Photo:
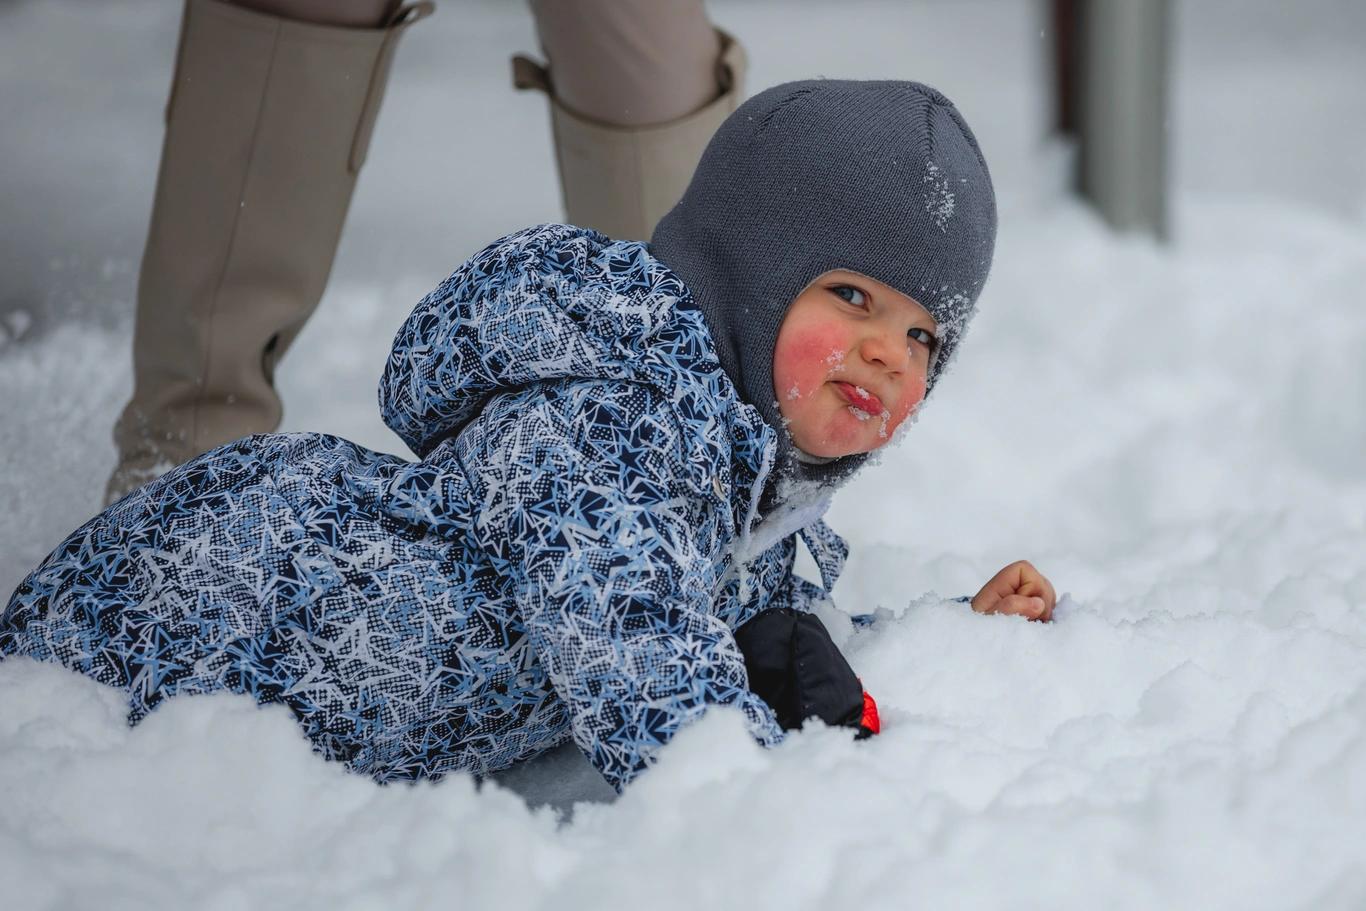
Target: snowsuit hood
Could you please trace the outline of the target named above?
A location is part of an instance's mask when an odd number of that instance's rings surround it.
[[[536,383],[583,380],[619,381],[649,384],[667,392],[672,402],[706,431],[689,439],[690,480],[698,491],[735,490],[741,518],[753,520],[750,485],[768,470],[777,436],[756,411],[743,403],[719,362],[702,314],[679,277],[638,242],[615,242],[593,230],[548,225],[509,237],[474,260],[479,272],[461,270],[432,291],[400,330],[379,384],[379,402],[384,421],[422,459],[479,415],[492,397]]]
[[[713,497],[725,490],[740,564],[788,534],[818,521],[828,506],[834,488],[809,485],[784,489],[785,499],[774,497],[783,436],[739,393],[719,360],[709,325],[687,285],[642,242],[612,240],[592,230],[548,224],[509,236],[480,254],[429,294],[399,331],[379,385],[380,410],[387,425],[424,459],[444,441],[456,436],[495,396],[542,382],[595,380],[646,384],[662,392],[696,432],[679,435],[688,447],[682,463],[688,485],[699,495]]]

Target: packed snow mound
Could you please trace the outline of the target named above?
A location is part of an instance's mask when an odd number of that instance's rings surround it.
[[[612,805],[582,804],[566,825],[499,786],[456,776],[436,785],[378,787],[314,756],[287,711],[227,695],[174,699],[130,732],[117,693],[56,667],[20,660],[0,663],[0,869],[16,907],[479,907],[824,908],[841,907],[996,907],[1012,898],[1040,907],[1331,907],[1366,896],[1358,827],[1366,806],[1366,639],[1331,630],[1342,618],[1309,611],[1290,623],[1273,611],[1226,615],[1156,610],[1137,622],[1065,600],[1052,626],[974,615],[960,604],[927,599],[849,639],[848,653],[884,705],[884,734],[857,744],[844,731],[812,727],[772,752],[753,745],[740,718],[719,711],[679,737],[655,768]]]

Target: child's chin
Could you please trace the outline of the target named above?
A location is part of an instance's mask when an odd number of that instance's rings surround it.
[[[822,458],[841,458],[846,456],[868,452],[876,448],[880,441],[871,444],[851,434],[842,434],[838,437],[832,435],[810,446],[803,445],[799,440],[796,444],[808,454]]]

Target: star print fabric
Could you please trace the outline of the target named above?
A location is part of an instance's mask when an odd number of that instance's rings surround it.
[[[0,618],[0,653],[55,661],[127,692],[131,724],[175,695],[230,691],[290,707],[317,752],[381,782],[498,770],[571,737],[612,785],[621,788],[639,773],[677,730],[716,704],[738,708],[758,741],[771,745],[783,736],[770,708],[751,691],[732,631],[765,609],[808,609],[838,577],[845,545],[820,521],[790,530],[743,565],[735,558],[758,519],[756,505],[776,450],[775,431],[742,401],[719,366],[705,322],[679,278],[640,245],[565,225],[543,225],[507,236],[475,255],[422,301],[399,331],[380,384],[382,416],[422,460],[411,462],[323,434],[272,434],[245,438],[190,460],[75,530],[19,587]],[[823,589],[791,573],[799,530],[822,570]]]

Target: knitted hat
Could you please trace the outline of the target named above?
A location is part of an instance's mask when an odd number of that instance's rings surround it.
[[[749,99],[727,118],[710,142],[681,201],[659,223],[649,244],[652,253],[682,277],[705,315],[723,368],[741,395],[780,434],[779,474],[832,483],[845,479],[867,459],[862,453],[819,464],[801,463],[783,423],[773,387],[773,356],[780,326],[792,300],[818,276],[833,269],[848,269],[881,281],[919,302],[938,321],[938,349],[927,379],[927,393],[951,359],[985,282],[992,258],[996,228],[995,199],[990,177],[974,136],[953,104],[935,89],[910,81],[808,80],[777,85]]]

